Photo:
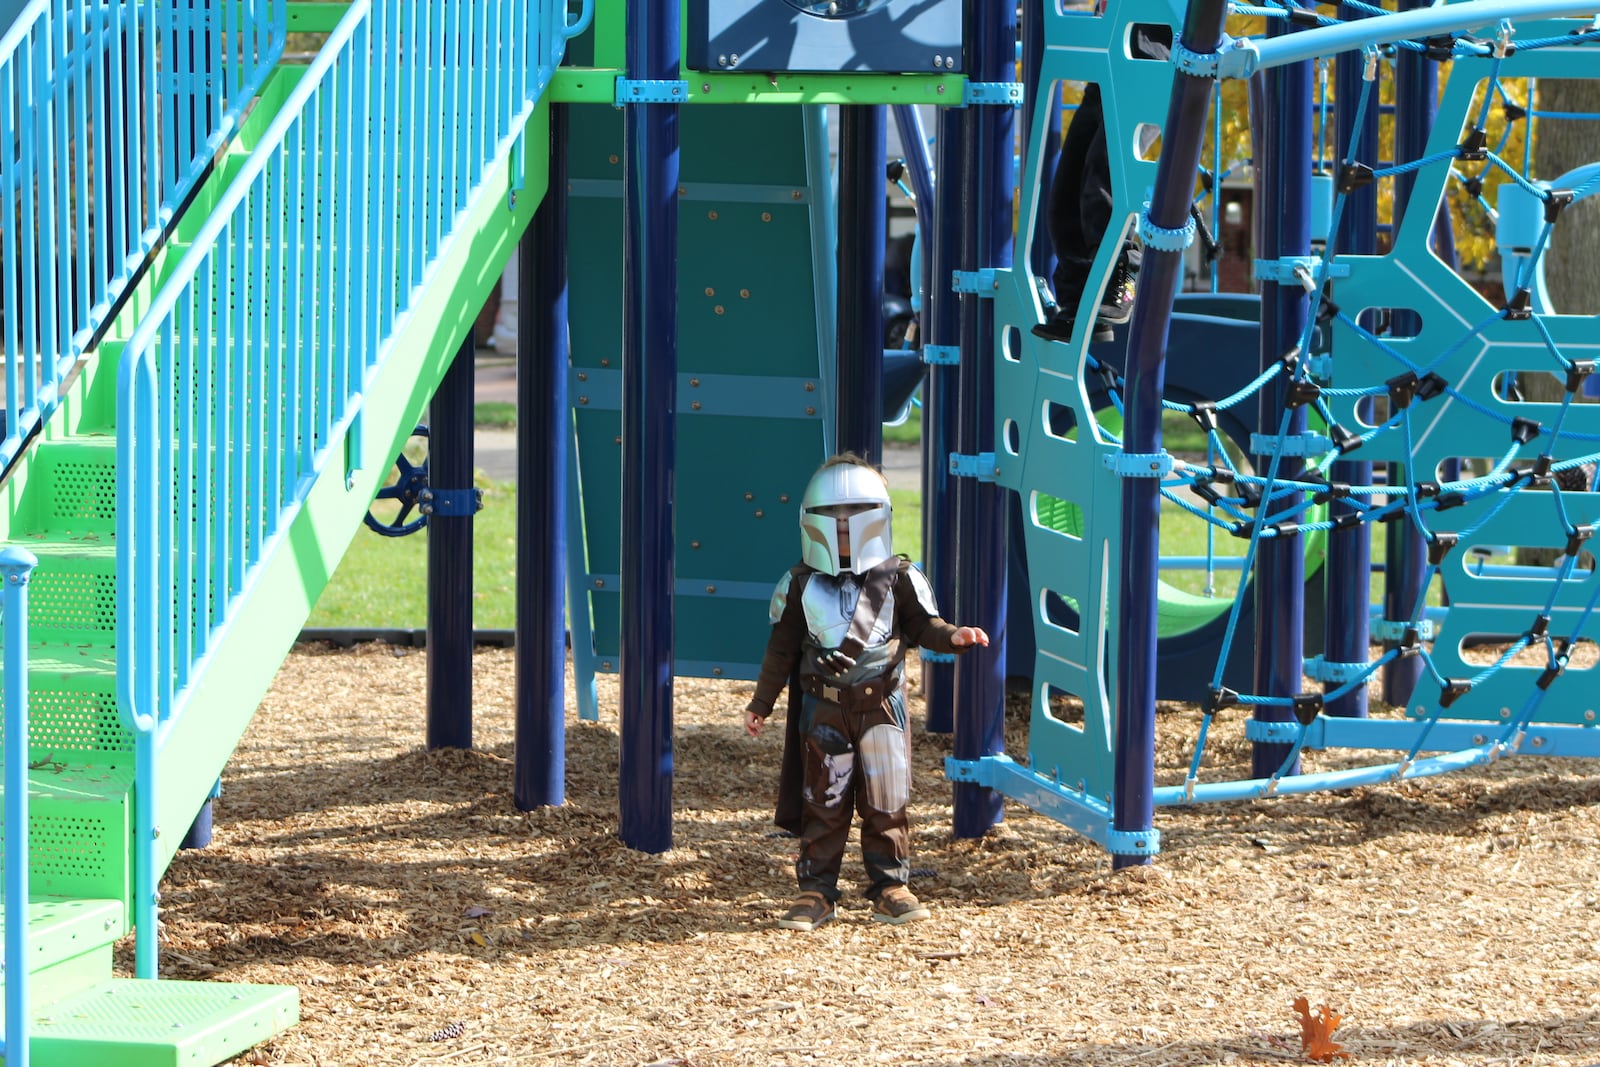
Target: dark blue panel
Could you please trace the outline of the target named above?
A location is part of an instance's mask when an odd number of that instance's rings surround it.
[[[963,69],[962,5],[959,0],[689,0],[686,40],[687,66],[706,71],[813,72],[863,71],[901,73],[944,73]]]

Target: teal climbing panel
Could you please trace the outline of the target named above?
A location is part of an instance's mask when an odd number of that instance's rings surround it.
[[[826,133],[819,108],[698,106],[680,112],[679,282],[675,502],[675,671],[678,675],[753,678],[765,647],[770,596],[780,575],[798,559],[798,497],[826,450],[824,416],[832,407],[833,322],[832,199],[827,180]],[[573,645],[581,713],[593,717],[592,675],[617,670],[620,616],[623,219],[623,126],[621,112],[608,106],[574,106],[570,160],[570,261],[571,372],[577,505],[571,511]]]

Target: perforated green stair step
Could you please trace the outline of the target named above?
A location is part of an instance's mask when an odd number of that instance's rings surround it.
[[[30,771],[30,890],[39,895],[126,900],[130,889],[129,843],[133,770],[131,762],[117,766],[90,766],[68,763],[47,763]],[[0,796],[0,811],[4,810],[4,798]]]
[[[30,992],[34,1005],[50,1003],[108,980],[112,969],[112,943],[126,932],[125,910],[121,902],[113,900],[40,897],[30,900],[28,920]],[[4,929],[4,916],[0,913],[0,935]]]
[[[114,642],[116,625],[116,555],[114,539],[108,534],[87,534],[74,538],[60,538],[41,533],[15,539],[35,554],[39,562],[29,581],[29,621],[31,641],[37,645],[98,643],[109,646]]]
[[[299,1015],[298,993],[293,987],[156,980],[113,979],[34,1011],[30,1047],[34,1067],[188,1067],[219,1064],[297,1023]]]

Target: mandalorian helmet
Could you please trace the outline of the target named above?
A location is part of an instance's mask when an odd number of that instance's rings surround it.
[[[801,502],[802,560],[817,571],[836,576],[842,570],[862,574],[892,556],[891,504],[884,478],[873,468],[853,463],[840,463],[824,467],[814,475],[806,489]],[[841,516],[848,519],[849,561],[841,567],[838,537],[838,521]]]

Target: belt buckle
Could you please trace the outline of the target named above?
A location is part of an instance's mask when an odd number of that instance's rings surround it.
[[[840,688],[823,683],[822,688],[822,695],[824,699],[834,703],[841,703],[842,691]]]

